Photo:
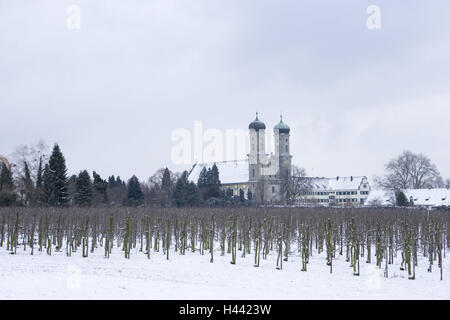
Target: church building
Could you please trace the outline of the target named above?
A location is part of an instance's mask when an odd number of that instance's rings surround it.
[[[230,190],[235,196],[239,196],[242,191],[246,199],[251,197],[257,204],[286,204],[286,188],[292,174],[292,156],[290,152],[290,128],[282,119],[273,127],[274,143],[274,151],[270,155],[266,153],[266,125],[258,117],[258,112],[254,121],[249,124],[250,152],[244,160],[216,162],[223,190]],[[358,205],[364,202],[370,188],[366,177],[343,177],[337,178],[307,178],[311,189],[299,195],[294,203],[300,205]],[[213,163],[208,164],[195,164],[189,174],[189,180],[196,183],[203,168],[211,168]]]
[[[250,152],[245,160],[216,162],[222,186],[225,190],[232,190],[233,195],[239,195],[242,189],[246,198],[251,197],[258,203],[263,204],[276,204],[284,202],[283,195],[283,182],[288,180],[292,171],[290,148],[290,128],[281,118],[278,124],[274,126],[273,131],[275,144],[274,152],[270,156],[266,152],[266,126],[258,117],[256,113],[256,119],[249,124],[250,146]],[[204,167],[209,168],[214,164],[195,164],[189,175],[189,181],[197,182],[200,173]]]

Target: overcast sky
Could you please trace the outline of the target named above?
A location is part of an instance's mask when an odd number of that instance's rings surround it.
[[[194,121],[201,120],[205,129],[246,129],[257,111],[270,130],[279,120],[280,112],[291,129],[291,149],[294,164],[305,167],[310,175],[321,176],[380,175],[387,161],[406,149],[429,156],[445,178],[450,178],[450,1],[334,0],[287,1],[283,0],[87,0],[55,1],[0,0],[0,154],[10,155],[16,146],[44,139],[48,144],[59,143],[66,158],[69,173],[78,173],[81,169],[95,170],[104,178],[112,174],[127,178],[134,174],[145,180],[160,167],[167,166],[176,171],[187,167],[172,164],[171,151],[175,144],[171,139],[172,133],[181,127],[193,131]],[[381,7],[381,30],[368,30],[366,8],[372,4]],[[67,6],[76,4],[81,10],[81,30],[70,30],[67,26]]]

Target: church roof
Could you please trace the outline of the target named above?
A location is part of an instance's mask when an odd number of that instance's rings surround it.
[[[249,125],[249,129],[253,129],[257,131],[266,129],[266,127],[264,123],[258,119],[258,113],[256,113],[256,119],[252,122]]]
[[[219,178],[222,184],[239,183],[245,183],[249,181],[249,160],[235,160],[231,161],[215,162],[219,172]],[[197,183],[200,173],[204,167],[211,168],[215,163],[202,163],[203,164],[196,164],[192,170],[188,178],[191,182]]]
[[[286,124],[283,121],[281,115],[280,117],[280,121],[274,128],[275,130],[279,130],[280,133],[289,133],[290,131],[290,127]]]

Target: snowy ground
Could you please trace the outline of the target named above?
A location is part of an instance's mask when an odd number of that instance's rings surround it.
[[[261,260],[261,267],[257,268],[253,267],[253,256],[242,258],[238,255],[237,265],[230,265],[230,256],[222,257],[216,254],[214,263],[209,263],[209,255],[202,256],[198,253],[187,253],[185,257],[173,253],[168,262],[162,253],[153,253],[149,261],[144,254],[133,251],[129,260],[125,259],[120,251],[114,250],[109,260],[102,257],[102,248],[87,258],[82,258],[80,252],[76,252],[72,257],[66,257],[63,252],[53,252],[51,256],[38,252],[33,256],[18,249],[17,255],[10,255],[4,248],[0,248],[0,299],[450,299],[450,258],[444,259],[444,281],[439,280],[439,270],[435,264],[433,274],[426,271],[427,261],[420,261],[416,273],[416,281],[408,280],[406,272],[400,271],[398,266],[390,266],[389,279],[384,278],[382,270],[375,269],[374,264],[361,263],[361,276],[356,278],[343,257],[335,261],[333,274],[329,274],[329,268],[325,264],[325,254],[314,255],[308,266],[308,272],[300,272],[301,262],[300,257],[291,257],[288,262],[284,262],[282,271],[275,269],[276,257],[272,256],[267,260]]]

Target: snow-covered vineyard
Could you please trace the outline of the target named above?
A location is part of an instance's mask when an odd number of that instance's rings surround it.
[[[392,209],[331,209],[327,208],[253,209],[97,209],[0,209],[0,299],[30,298],[131,299],[405,299],[449,299],[450,264],[447,256],[450,251],[450,216],[448,212]]]

